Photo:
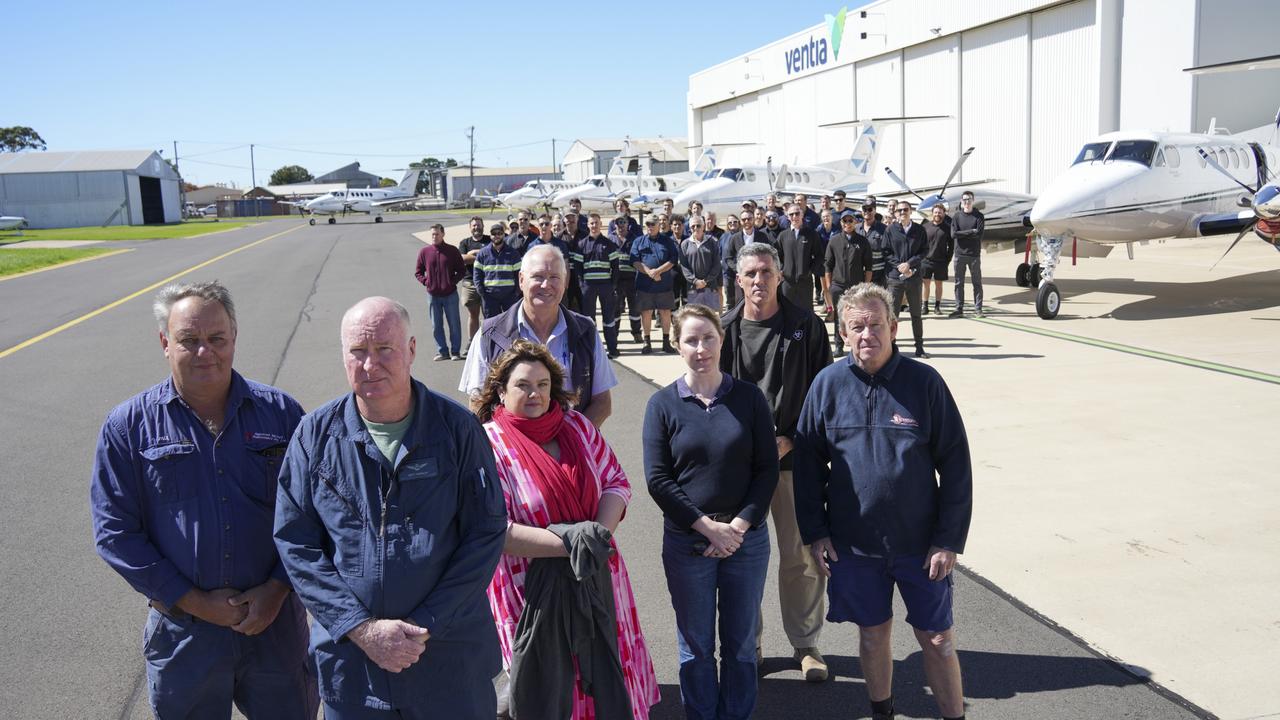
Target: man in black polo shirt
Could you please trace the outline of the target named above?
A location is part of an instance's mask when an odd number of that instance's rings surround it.
[[[481,320],[481,300],[473,281],[474,265],[477,253],[489,243],[489,237],[485,235],[482,218],[475,216],[470,219],[470,235],[459,242],[459,250],[462,254],[467,274],[458,284],[459,299],[468,312],[469,317],[467,338],[474,337],[480,326]],[[467,354],[469,347],[463,353],[464,358]]]
[[[826,301],[829,307],[835,308],[839,299],[847,289],[863,282],[871,282],[873,260],[871,247],[867,239],[855,232],[856,220],[853,215],[843,215],[841,219],[841,231],[833,233],[828,243],[824,261]],[[838,355],[843,355],[843,339],[839,332],[840,322],[837,314],[834,323],[834,339]]]
[[[782,291],[785,297],[798,306],[811,309],[814,295],[813,274],[823,264],[823,249],[817,234],[805,221],[805,208],[796,203],[788,206],[787,211],[791,221],[791,226],[779,234],[777,247],[782,263],[783,284]],[[795,196],[803,199],[803,194]]]
[[[980,259],[982,238],[985,227],[985,219],[982,213],[974,208],[974,194],[970,191],[965,191],[961,197],[961,208],[952,216],[952,235],[955,245],[955,294],[956,308],[949,316],[954,317],[963,316],[965,275],[967,270],[972,276],[976,317],[984,317],[982,280]]]
[[[736,378],[754,383],[764,392],[773,412],[777,446],[781,464],[778,484],[770,505],[779,552],[779,595],[784,629],[807,681],[820,682],[828,678],[827,666],[816,644],[823,624],[825,583],[819,568],[798,535],[792,486],[792,433],[813,378],[833,360],[825,324],[808,308],[793,304],[778,293],[781,276],[778,253],[771,245],[755,242],[744,246],[737,256],[737,280],[745,299],[742,303],[723,317],[725,335],[721,356],[721,369]]]

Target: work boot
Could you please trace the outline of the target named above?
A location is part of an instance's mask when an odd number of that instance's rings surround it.
[[[958,307],[950,313],[948,315],[949,318],[954,318],[963,317],[964,313],[962,308]]]
[[[930,314],[929,305],[926,300],[922,305],[921,314],[926,315]]]
[[[644,341],[643,346],[641,350],[641,355],[647,355],[652,354],[652,349],[651,342],[646,338]]]
[[[934,305],[934,313],[940,315],[942,314],[941,305],[940,301],[936,301]]]
[[[664,336],[662,344],[662,352],[665,354],[675,354],[676,352],[675,348],[671,345],[668,337]]]
[[[925,350],[922,344],[917,344],[914,354],[916,358],[923,359],[927,359],[931,357]]]
[[[828,668],[826,662],[816,647],[796,648],[793,656],[800,663],[804,678],[808,682],[822,682],[828,679]]]

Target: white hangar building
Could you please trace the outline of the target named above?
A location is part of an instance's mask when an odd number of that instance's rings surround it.
[[[31,228],[69,227],[176,223],[181,221],[179,175],[153,150],[122,150],[116,151],[45,152],[0,153],[0,206],[6,214],[26,217]]]
[[[719,145],[720,165],[744,163],[807,164],[838,160],[849,155],[859,128],[823,125],[876,118],[946,116],[942,119],[887,123],[883,128],[874,189],[888,188],[882,168],[889,165],[913,186],[941,183],[965,147],[976,146],[960,180],[998,179],[992,187],[1034,194],[1070,164],[1088,137],[1113,130],[1138,129],[1203,132],[1215,116],[1218,127],[1237,132],[1271,123],[1280,103],[1280,70],[1191,75],[1184,68],[1275,54],[1274,30],[1280,26],[1280,1],[1262,0],[881,0],[846,12],[837,7],[819,24],[690,76],[687,98],[690,145]]]

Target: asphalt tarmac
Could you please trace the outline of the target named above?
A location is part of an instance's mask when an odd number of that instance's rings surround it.
[[[233,291],[240,319],[235,367],[246,376],[284,388],[310,409],[346,391],[338,344],[338,322],[345,309],[364,296],[383,294],[409,306],[419,344],[415,375],[434,389],[454,398],[462,362],[431,362],[434,352],[424,294],[413,278],[413,263],[421,242],[412,236],[435,219],[393,216],[378,226],[361,217],[332,226],[282,220],[204,237],[132,243],[128,253],[0,282],[0,466],[0,634],[0,715],[19,718],[128,718],[149,716],[140,646],[146,603],[94,554],[86,488],[98,429],[108,409],[168,375],[149,308],[156,284],[177,274],[186,280],[218,278]],[[1102,657],[972,573],[961,569],[956,580],[956,628],[971,718],[1177,718],[1210,716],[1140,677],[1143,671]],[[660,563],[661,517],[644,487],[639,428],[652,383],[618,364],[613,416],[604,429],[635,487],[635,497],[619,533],[664,699],[650,717],[681,718],[673,618]],[[855,628],[829,625],[820,641],[834,678],[823,684],[803,683],[780,626],[772,571],[765,599],[766,649],[756,718],[867,717],[869,710],[857,658]],[[904,623],[895,638],[897,706],[902,717],[937,717],[924,680],[920,652]],[[445,225],[465,222],[461,216],[440,216]]]

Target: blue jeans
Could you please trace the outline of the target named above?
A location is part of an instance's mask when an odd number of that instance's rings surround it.
[[[458,292],[442,297],[429,295],[429,304],[431,315],[433,334],[438,354],[459,356],[461,352],[461,335]],[[448,349],[446,345],[445,330],[444,324],[447,319],[450,343]]]
[[[701,552],[706,546],[702,534],[664,530],[663,563],[676,620],[680,667],[679,674],[682,700],[688,720],[744,720],[752,715],[757,695],[756,630],[771,549],[767,524],[747,532],[740,548],[731,556],[722,559],[702,557]],[[715,654],[717,624],[720,638],[720,667],[717,673]]]

